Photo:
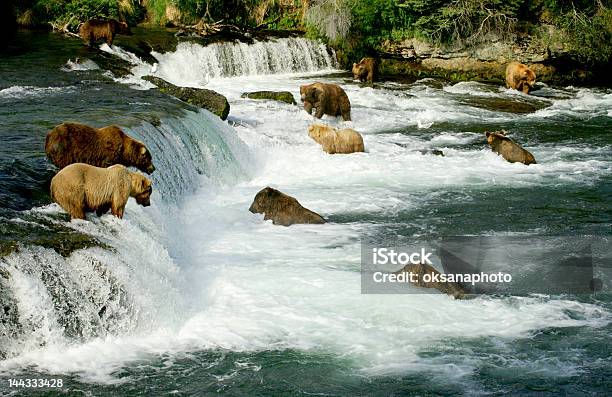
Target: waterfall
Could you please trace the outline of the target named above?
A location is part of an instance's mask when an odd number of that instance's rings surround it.
[[[145,209],[130,199],[123,222],[111,216],[89,218],[89,222],[67,222],[56,206],[52,205],[27,211],[27,218],[2,219],[2,222],[29,222],[42,229],[52,225],[60,230],[93,237],[105,246],[80,249],[65,257],[51,249],[38,246],[21,246],[15,252],[0,258],[0,332],[0,360],[49,345],[61,345],[72,340],[84,341],[96,337],[170,326],[187,310],[181,310],[184,298],[181,285],[183,276],[174,259],[181,254],[176,242],[164,241],[162,231],[176,227],[172,219],[180,215],[179,207],[183,199],[205,184],[210,187],[245,178],[249,160],[247,148],[231,127],[206,111],[185,111],[182,116],[164,118],[153,124],[145,122],[138,126],[125,129],[128,134],[144,141],[153,154],[157,170],[151,177],[154,183],[152,206]],[[56,238],[65,240],[66,234],[58,234]]]
[[[266,41],[256,41],[252,44],[237,42],[214,43],[206,46],[187,42],[183,42],[178,45],[176,51],[162,54],[153,52],[154,57],[158,60],[158,67],[155,74],[163,78],[181,85],[204,85],[210,79],[244,76],[301,73],[300,74],[334,70],[338,67],[334,52],[321,42],[302,38],[285,38]]]

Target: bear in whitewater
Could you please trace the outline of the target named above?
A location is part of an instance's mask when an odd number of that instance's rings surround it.
[[[116,34],[132,35],[132,33],[127,23],[118,21],[114,19],[93,19],[82,24],[79,29],[79,35],[85,44],[91,47],[98,41],[101,40],[105,41],[110,47],[114,40]]]
[[[308,135],[314,140],[321,145],[323,150],[330,154],[348,154],[358,152],[364,152],[365,150],[362,136],[356,131],[352,129],[344,129],[340,130],[326,125],[318,124],[312,124],[308,130]]]
[[[535,72],[525,65],[517,62],[511,62],[506,69],[506,84],[508,88],[510,88],[521,91],[527,95],[533,88],[535,84],[536,78]]]
[[[101,168],[81,163],[76,163],[68,166],[59,171],[52,179],[50,188],[51,198],[70,214],[71,219],[85,219],[86,212],[95,212],[99,216],[111,210],[112,214],[119,218],[123,217],[125,207],[130,196],[134,197],[139,205],[150,206],[150,196],[152,192],[152,182],[140,173],[129,171],[125,166],[117,164],[107,168]]]
[[[314,117],[321,119],[324,114],[336,117],[341,115],[345,121],[350,121],[351,104],[348,97],[344,90],[339,86],[335,84],[317,82],[310,84],[300,86],[300,93],[304,108],[308,114],[312,114],[312,110],[316,109]]]
[[[493,151],[501,155],[503,158],[512,163],[517,162],[525,164],[525,165],[536,164],[536,161],[534,157],[531,153],[520,146],[507,136],[505,131],[499,131],[497,132],[486,132],[487,141]]]
[[[366,57],[361,59],[358,63],[353,63],[352,72],[355,80],[358,80],[362,82],[372,83],[376,77],[376,71],[377,65],[375,59],[370,57]]]
[[[152,162],[152,155],[143,143],[128,136],[118,126],[109,126],[101,128],[94,128],[80,123],[63,123],[52,129],[46,136],[45,149],[48,159],[59,168],[63,168],[72,163],[84,163],[99,167],[107,167],[117,163],[128,167],[133,166],[144,172],[151,174],[155,169]]]
[[[264,220],[272,220],[274,225],[289,226],[293,224],[324,224],[325,220],[318,214],[304,207],[294,198],[270,187],[266,187],[257,193],[249,209],[250,213],[264,213]]]

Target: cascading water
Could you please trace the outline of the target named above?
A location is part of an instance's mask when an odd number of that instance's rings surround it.
[[[144,211],[132,202],[128,204],[128,223],[111,218],[94,219],[90,222],[71,222],[68,226],[85,235],[93,236],[108,248],[93,248],[76,251],[68,257],[63,257],[52,249],[37,247],[22,247],[13,254],[0,258],[3,271],[0,275],[0,298],[6,310],[6,316],[0,324],[0,359],[45,346],[66,343],[71,340],[85,340],[109,334],[116,335],[163,326],[159,319],[171,322],[176,319],[176,308],[184,308],[180,291],[182,279],[170,254],[181,255],[177,252],[171,253],[159,245],[160,229],[181,204],[182,200],[205,182],[209,187],[245,178],[247,174],[248,152],[233,130],[208,112],[185,111],[183,116],[162,119],[157,127],[145,122],[139,126],[125,129],[127,133],[141,140],[156,154],[155,161],[158,170],[152,177],[155,188],[151,210]],[[30,210],[32,220],[62,224],[66,222],[57,218],[56,206]]]
[[[153,66],[136,62],[134,57],[117,47],[102,46],[104,50],[112,53],[130,62],[140,64],[133,71],[135,78],[150,73],[181,86],[203,86],[215,79],[242,76],[318,73],[334,71],[338,66],[334,50],[320,42],[303,38],[281,38],[264,41],[256,41],[252,44],[237,42],[227,42],[215,43],[205,46],[195,43],[185,42],[179,43],[175,51],[166,53],[153,52],[153,56],[159,61]]]

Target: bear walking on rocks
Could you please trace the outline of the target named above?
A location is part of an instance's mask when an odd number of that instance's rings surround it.
[[[129,197],[134,197],[139,205],[150,206],[150,196],[152,192],[152,184],[150,180],[141,174],[129,171],[124,165],[116,165],[106,168],[101,168],[81,163],[75,163],[64,168],[53,177],[50,188],[51,192],[51,198],[70,214],[71,219],[84,219],[87,212],[96,212],[99,217],[110,209],[113,215],[119,218],[123,217],[125,207]]]
[[[525,165],[536,164],[536,161],[533,155],[505,135],[505,131],[500,131],[496,132],[486,132],[487,141],[491,147],[493,151],[499,154],[510,163],[519,162],[525,164]]]
[[[272,220],[274,225],[289,226],[293,224],[324,224],[325,220],[318,214],[302,206],[296,199],[270,187],[266,187],[257,193],[249,209],[253,213],[265,213],[264,220]]]
[[[525,65],[517,62],[511,62],[506,69],[506,83],[508,88],[510,88],[521,91],[526,94],[528,94],[535,84],[536,78],[535,72]]]
[[[324,151],[330,154],[348,154],[358,152],[364,152],[365,150],[362,136],[356,131],[352,129],[345,129],[339,130],[326,125],[318,124],[312,124],[308,130],[308,135],[314,140],[321,145]]]
[[[375,59],[370,57],[360,59],[359,63],[353,63],[352,72],[355,80],[363,82],[373,83],[376,77],[376,72],[377,64]]]
[[[87,21],[80,26],[79,31],[79,35],[85,44],[91,47],[98,41],[101,40],[105,41],[110,47],[114,40],[116,34],[132,35],[131,31],[127,23],[118,21],[114,19],[109,19],[101,20],[95,19]]]
[[[118,126],[109,126],[101,128],[94,128],[78,123],[64,123],[57,126],[47,134],[45,146],[46,155],[52,163],[61,168],[73,163],[84,163],[100,167],[107,167],[117,163],[128,167],[133,166],[144,172],[151,174],[155,169],[152,162],[151,154],[143,143],[128,136]]]
[[[344,90],[339,85],[317,82],[312,84],[300,86],[300,90],[301,98],[304,104],[304,108],[308,114],[312,114],[312,108],[316,109],[314,117],[321,119],[324,114],[330,115],[335,117],[341,115],[346,122],[351,120],[350,114],[351,108],[349,99]]]

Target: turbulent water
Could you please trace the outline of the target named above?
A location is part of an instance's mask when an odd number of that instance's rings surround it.
[[[317,43],[298,38],[247,44],[180,44],[174,53],[156,54],[157,65],[144,64],[118,47],[102,49],[136,62],[132,76],[117,79],[97,66],[94,53],[84,52],[77,42],[39,34],[21,37],[31,48],[0,61],[0,241],[19,249],[0,258],[0,298],[4,311],[0,327],[0,393],[17,393],[4,379],[33,377],[62,378],[65,392],[99,395],[200,395],[217,392],[239,395],[499,395],[602,395],[610,391],[612,301],[608,294],[576,295],[483,296],[460,301],[441,294],[369,295],[360,293],[360,242],[365,239],[406,240],[458,235],[512,236],[609,235],[612,224],[612,90],[543,86],[530,97],[498,86],[470,82],[454,84],[429,79],[408,83],[383,82],[373,87],[360,86],[338,70],[332,53]],[[44,136],[55,124],[70,120],[101,126],[115,122],[150,147],[156,168],[152,206],[144,209],[130,200],[123,221],[108,215],[72,222],[48,197],[47,184],[55,169],[43,157]],[[313,120],[297,105],[240,98],[243,92],[257,90],[289,90],[299,102],[299,85],[317,80],[342,84],[352,103],[352,122],[324,119],[330,125],[349,125],[363,134],[367,152],[345,156],[324,154],[305,132]],[[324,225],[275,226],[247,210],[256,192],[266,186],[278,187],[330,221]],[[205,86],[227,96],[232,108],[227,122],[151,90],[138,76],[151,73],[184,86]],[[509,164],[488,149],[483,131],[503,129],[535,155],[538,165]],[[77,235],[94,239],[95,245],[66,253],[56,247]],[[443,150],[444,156],[432,155],[431,149]],[[89,60],[73,62],[75,55]]]

